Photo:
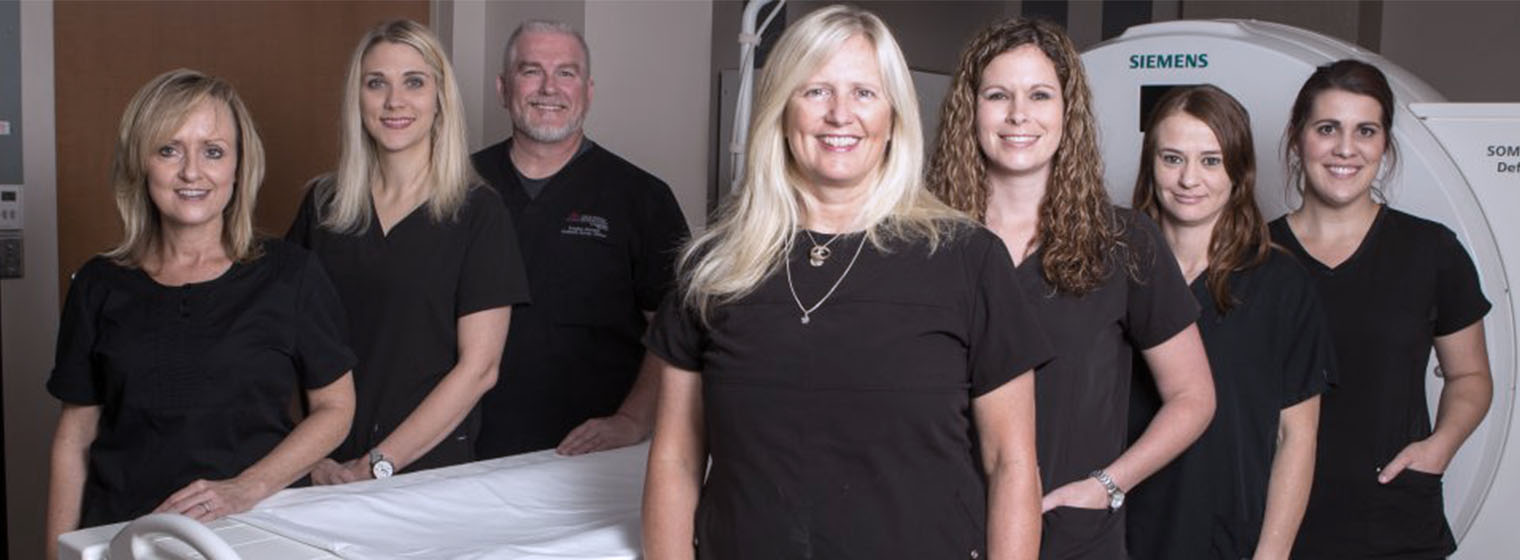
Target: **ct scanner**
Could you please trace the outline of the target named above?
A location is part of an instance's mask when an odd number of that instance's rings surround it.
[[[1251,21],[1179,21],[1138,26],[1082,55],[1092,85],[1110,191],[1116,202],[1128,202],[1137,166],[1143,108],[1167,86],[1212,83],[1235,95],[1251,112],[1257,147],[1259,201],[1266,216],[1275,217],[1297,202],[1286,198],[1279,143],[1294,93],[1315,66],[1345,57],[1371,61],[1389,74],[1399,105],[1393,132],[1400,145],[1400,169],[1384,186],[1392,206],[1444,223],[1459,235],[1478,267],[1485,295],[1494,305],[1485,323],[1494,381],[1493,407],[1451,465],[1445,477],[1447,513],[1459,541],[1458,560],[1520,558],[1520,532],[1513,520],[1520,503],[1520,430],[1513,429],[1517,354],[1516,307],[1508,279],[1520,279],[1520,220],[1509,215],[1520,209],[1520,104],[1448,104],[1433,88],[1374,53],[1322,35],[1282,25]],[[245,559],[367,557],[417,557],[419,550],[461,552],[458,533],[436,534],[430,528],[470,523],[494,542],[495,550],[472,553],[421,556],[488,558],[634,558],[638,550],[637,508],[645,446],[563,459],[541,452],[339,487],[285,490],[251,512],[211,523],[210,529]],[[190,530],[176,541],[174,524],[155,519],[119,537],[116,545],[137,549],[139,558],[225,558],[193,552],[189,544],[206,540],[207,534]],[[124,524],[75,531],[61,538],[64,559],[93,559],[105,557],[108,544]],[[930,142],[935,131],[932,121],[949,83],[948,76],[914,72]],[[736,71],[724,74],[719,138],[729,138],[737,99]],[[733,169],[720,151],[720,193]],[[440,494],[458,495],[462,505],[424,498]],[[1432,374],[1429,391],[1433,407],[1441,382]],[[551,517],[555,511],[575,513],[578,521]],[[501,531],[501,527],[531,525],[527,531]],[[397,516],[420,524],[396,524]]]
[[[1168,86],[1211,83],[1233,94],[1250,111],[1257,152],[1258,201],[1265,215],[1272,219],[1298,203],[1286,196],[1281,141],[1295,93],[1316,66],[1351,57],[1375,64],[1388,75],[1398,104],[1392,132],[1399,146],[1399,169],[1382,186],[1392,207],[1441,222],[1457,233],[1478,267],[1484,293],[1494,306],[1484,322],[1494,382],[1493,404],[1486,418],[1452,462],[1444,479],[1447,514],[1459,542],[1458,559],[1520,558],[1520,527],[1515,524],[1520,498],[1520,432],[1513,428],[1517,359],[1516,302],[1510,290],[1511,279],[1520,280],[1520,112],[1520,104],[1448,104],[1432,87],[1377,54],[1329,37],[1283,25],[1256,21],[1170,21],[1133,27],[1120,36],[1089,49],[1082,56],[1093,93],[1109,190],[1116,203],[1129,205],[1142,138],[1141,123],[1148,108]],[[1427,388],[1433,412],[1442,382],[1431,374]]]

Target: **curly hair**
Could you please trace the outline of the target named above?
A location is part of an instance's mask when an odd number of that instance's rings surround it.
[[[1231,273],[1260,265],[1269,257],[1272,245],[1266,223],[1255,201],[1256,162],[1249,113],[1236,99],[1214,85],[1171,89],[1155,106],[1146,129],[1133,196],[1133,207],[1159,222],[1164,221],[1154,177],[1160,122],[1174,115],[1188,115],[1201,121],[1211,130],[1219,145],[1226,173],[1232,184],[1230,194],[1213,227],[1207,254],[1206,284],[1219,311],[1226,314],[1237,302],[1230,295],[1228,278]]]
[[[1046,280],[1057,292],[1079,296],[1095,290],[1109,274],[1109,260],[1115,249],[1123,245],[1123,228],[1104,187],[1097,125],[1091,109],[1091,94],[1077,50],[1062,28],[1053,22],[1015,17],[995,24],[981,31],[963,50],[942,109],[936,150],[929,163],[926,181],[930,189],[949,205],[985,222],[990,191],[987,182],[987,159],[980,149],[976,133],[977,92],[983,71],[997,56],[1024,45],[1035,45],[1050,59],[1060,80],[1064,127],[1052,164],[1052,172],[1038,212],[1038,227],[1033,242],[1043,247],[1041,262]]]

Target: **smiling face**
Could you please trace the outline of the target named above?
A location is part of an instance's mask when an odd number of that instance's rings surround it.
[[[1210,127],[1201,120],[1182,112],[1176,112],[1157,123],[1152,177],[1163,221],[1170,224],[1212,228],[1229,199],[1232,191],[1232,183],[1226,167],[1224,155],[1218,139]]]
[[[433,126],[438,108],[438,91],[435,75],[420,53],[409,45],[382,41],[371,47],[361,60],[361,106],[364,128],[381,151],[391,153],[429,149]]]
[[[1023,176],[1033,174],[1048,176],[1063,133],[1065,104],[1060,79],[1052,61],[1036,45],[1026,44],[998,55],[983,69],[977,92],[976,121],[977,140],[988,165],[988,173],[992,175]]]
[[[151,149],[147,156],[146,166],[149,197],[160,214],[162,226],[167,228],[208,227],[221,231],[223,212],[232,197],[236,182],[238,159],[238,132],[230,110],[223,102],[203,101],[188,114],[183,124],[166,139]]]
[[[587,71],[586,55],[577,39],[570,34],[550,32],[526,32],[517,38],[511,66],[497,80],[498,93],[514,124],[514,133],[538,142],[553,143],[569,139],[580,131],[592,96],[592,84]]]
[[[784,133],[797,174],[811,187],[854,189],[861,186],[882,164],[893,125],[893,110],[884,88],[884,83],[873,45],[864,37],[858,35],[851,38],[812,75],[792,92],[785,109]]]
[[[1332,89],[1319,94],[1314,100],[1304,126],[1299,132],[1299,146],[1306,182],[1305,196],[1330,206],[1339,207],[1361,201],[1371,202],[1371,188],[1387,148],[1388,132],[1381,123],[1383,115],[1380,104],[1374,97]]]

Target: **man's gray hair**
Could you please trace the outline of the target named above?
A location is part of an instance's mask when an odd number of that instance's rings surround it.
[[[502,61],[502,72],[506,73],[512,70],[516,55],[516,47],[518,39],[525,33],[532,32],[554,33],[565,34],[574,37],[580,46],[585,60],[585,66],[582,70],[585,76],[590,76],[590,57],[589,48],[582,33],[565,22],[554,20],[541,20],[535,19],[525,21],[515,28],[505,46]]]

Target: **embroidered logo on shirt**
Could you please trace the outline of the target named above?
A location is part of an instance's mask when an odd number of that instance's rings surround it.
[[[565,225],[560,234],[575,235],[605,239],[609,230],[609,224],[607,219],[603,217],[575,212],[571,212],[566,219]]]

